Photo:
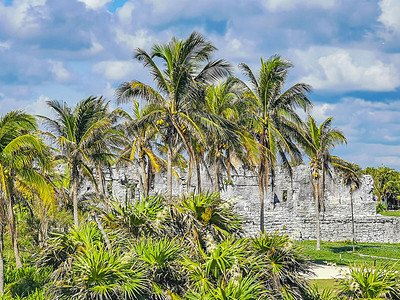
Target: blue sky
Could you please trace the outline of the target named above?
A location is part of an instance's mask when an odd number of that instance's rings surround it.
[[[89,95],[103,95],[113,101],[114,90],[123,82],[135,79],[150,83],[150,79],[143,67],[132,59],[133,50],[138,47],[149,50],[154,43],[169,41],[171,37],[185,38],[194,30],[201,32],[219,48],[214,58],[225,58],[234,65],[244,61],[256,71],[261,57],[266,58],[276,53],[292,61],[295,67],[291,71],[288,84],[303,82],[313,85],[314,90],[310,97],[314,104],[313,115],[320,122],[329,116],[334,116],[334,125],[342,129],[348,140],[348,145],[338,147],[333,153],[363,166],[388,166],[400,170],[400,17],[400,0],[234,0],[197,0],[10,0],[0,0],[0,114],[4,114],[13,109],[22,109],[35,114],[49,114],[45,104],[46,99],[56,99],[65,101],[72,105]]]

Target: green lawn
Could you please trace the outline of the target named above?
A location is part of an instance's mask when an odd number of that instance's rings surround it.
[[[366,263],[367,264],[372,265],[376,264],[377,266],[388,265],[395,265],[396,269],[400,270],[400,260],[383,259],[367,257],[361,257],[359,254],[391,258],[400,259],[400,244],[386,244],[364,243],[360,243],[356,244],[355,253],[352,252],[352,246],[343,242],[322,242],[320,251],[315,250],[316,241],[298,241],[296,243],[305,249],[305,253],[310,259],[316,263],[323,264],[329,262],[344,265],[349,265]]]
[[[400,210],[395,210],[397,211],[383,211],[379,213],[383,215],[386,216],[391,216],[400,217]]]
[[[310,285],[317,285],[318,289],[320,292],[324,290],[325,289],[329,289],[333,290],[336,295],[339,289],[339,284],[338,286],[339,281],[336,279],[311,279],[313,280],[309,280]]]

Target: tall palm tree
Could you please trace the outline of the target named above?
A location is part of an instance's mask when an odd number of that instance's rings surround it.
[[[157,128],[150,123],[141,123],[137,124],[139,120],[148,114],[146,109],[141,110],[137,101],[133,100],[132,116],[122,110],[118,111],[119,115],[126,121],[123,124],[123,130],[127,132],[125,136],[127,142],[124,149],[123,148],[121,156],[132,162],[137,162],[141,169],[141,183],[145,197],[149,197],[149,192],[151,180],[151,177],[154,171],[159,172],[164,161],[159,157],[158,157],[153,149],[153,145],[157,138]]]
[[[143,122],[158,122],[160,131],[167,146],[167,196],[172,196],[172,169],[173,149],[179,141],[184,143],[192,164],[195,160],[194,152],[189,142],[188,133],[199,139],[204,139],[198,124],[202,122],[212,126],[203,116],[201,111],[197,110],[193,104],[199,101],[204,101],[204,92],[201,86],[211,83],[230,74],[230,66],[225,60],[209,60],[216,48],[199,33],[194,32],[185,40],[179,40],[173,37],[169,43],[154,45],[150,54],[141,49],[136,49],[134,56],[139,61],[149,70],[157,86],[157,90],[145,84],[138,81],[125,82],[116,90],[117,99],[120,103],[129,101],[135,97],[141,98],[151,103],[153,111],[143,118]],[[163,64],[162,70],[157,63],[158,58]]]
[[[309,116],[304,131],[304,139],[301,143],[306,153],[310,159],[311,185],[312,185],[316,216],[316,240],[317,238],[316,250],[320,250],[321,237],[320,230],[320,212],[324,205],[324,192],[326,175],[329,170],[329,166],[333,161],[330,151],[336,146],[340,144],[347,143],[344,135],[340,129],[331,126],[333,120],[333,116],[328,118],[318,126],[312,116]]]
[[[46,101],[48,105],[55,113],[57,118],[53,119],[41,116],[52,133],[62,153],[62,156],[69,170],[71,178],[69,188],[73,204],[74,225],[79,226],[78,207],[78,187],[81,176],[86,175],[94,182],[94,177],[90,167],[91,157],[94,153],[100,135],[110,129],[112,122],[108,117],[107,106],[103,97],[90,97],[81,101],[73,108],[70,107],[65,103],[53,100]]]
[[[241,152],[242,144],[240,138],[240,134],[238,125],[239,117],[239,113],[234,104],[239,101],[243,91],[242,87],[237,79],[233,77],[229,77],[226,81],[219,85],[212,85],[207,90],[205,106],[206,110],[217,117],[220,118],[221,128],[223,130],[222,135],[217,131],[212,131],[207,134],[208,138],[206,140],[208,156],[208,160],[214,165],[214,192],[220,192],[220,187],[219,181],[220,175],[220,165],[226,164],[229,177],[230,175],[230,158],[233,153]]]
[[[0,292],[2,295],[4,291],[3,232],[3,225],[4,219],[6,219],[12,242],[16,261],[16,267],[20,268],[22,265],[19,255],[17,232],[12,205],[16,198],[21,196],[30,197],[37,195],[45,202],[50,203],[54,197],[54,190],[45,177],[38,169],[38,167],[49,167],[50,165],[46,157],[48,154],[47,147],[34,133],[37,128],[36,121],[34,117],[20,111],[12,111],[0,118]]]
[[[301,154],[297,147],[294,143],[292,138],[299,134],[299,129],[298,125],[301,124],[301,120],[296,111],[297,107],[306,110],[312,105],[306,95],[312,89],[309,85],[302,83],[298,83],[290,87],[286,91],[282,91],[288,74],[288,70],[292,67],[291,63],[274,54],[265,62],[261,57],[261,67],[257,75],[253,73],[248,65],[241,63],[239,66],[243,72],[249,79],[251,86],[248,90],[248,95],[249,101],[254,101],[257,108],[248,113],[251,127],[255,137],[260,146],[260,155],[258,165],[258,179],[260,195],[260,230],[264,232],[264,195],[268,189],[269,179],[269,173],[273,174],[275,164],[279,157],[284,166],[290,169],[290,164],[287,155],[289,155],[292,161],[301,161]]]
[[[360,175],[361,177],[362,168],[358,165],[354,163],[350,163],[342,161],[340,161],[338,165],[342,178],[342,181],[345,185],[350,187],[350,199],[351,209],[352,231],[352,247],[355,252],[355,236],[354,215],[353,194],[355,190],[359,189],[361,185],[361,180]]]

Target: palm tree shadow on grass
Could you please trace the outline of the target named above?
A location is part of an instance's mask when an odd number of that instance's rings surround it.
[[[352,252],[352,245],[347,245],[345,246],[330,246],[328,247],[330,252],[335,253]],[[379,248],[379,246],[367,245],[356,245],[355,248],[356,251],[366,248]]]

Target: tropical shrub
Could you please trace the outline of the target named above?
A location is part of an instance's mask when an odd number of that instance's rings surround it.
[[[312,285],[308,288],[307,293],[305,298],[308,300],[334,300],[338,299],[333,290],[329,288],[324,288],[321,291],[315,283],[314,285]]]
[[[186,277],[183,271],[181,260],[186,249],[178,240],[165,237],[164,239],[156,240],[149,238],[140,240],[132,246],[135,248],[133,250],[141,261],[143,261],[147,276],[153,287],[153,296],[160,296],[165,295],[168,293],[180,294],[184,293],[184,287],[186,284]]]
[[[376,298],[391,299],[400,299],[400,276],[397,272],[393,271],[393,268],[388,265],[378,268],[369,267],[365,265],[351,267],[348,275],[340,281],[340,286],[341,290],[340,295],[347,297],[349,299],[357,299],[361,298],[372,299]]]
[[[310,272],[310,267],[309,263],[302,253],[302,248],[293,244],[287,235],[280,235],[278,231],[270,234],[266,233],[261,233],[257,236],[251,239],[251,244],[253,252],[255,256],[254,261],[254,268],[260,273],[268,288],[274,290],[281,290],[284,294],[289,289],[297,298],[302,296],[305,292],[308,286],[304,275]]]
[[[171,236],[178,236],[186,239],[193,247],[197,246],[199,242],[203,251],[209,244],[222,241],[229,236],[233,234],[237,236],[241,235],[243,231],[242,227],[243,219],[239,215],[234,212],[232,203],[228,201],[223,201],[217,193],[210,194],[208,193],[186,196],[170,202],[170,219],[169,226]]]
[[[28,266],[17,269],[11,266],[5,270],[5,282],[7,285],[5,291],[13,297],[25,297],[31,294],[38,293],[49,280],[48,279],[52,271],[52,269],[48,267],[44,268],[37,268],[33,266]]]
[[[149,197],[144,197],[139,201],[135,202],[125,201],[115,201],[111,202],[111,211],[105,214],[105,219],[109,226],[114,229],[119,228],[127,232],[134,237],[140,238],[142,236],[152,235],[160,232],[163,229],[160,223],[162,220],[162,213],[166,205],[165,199],[161,196],[153,196]]]

